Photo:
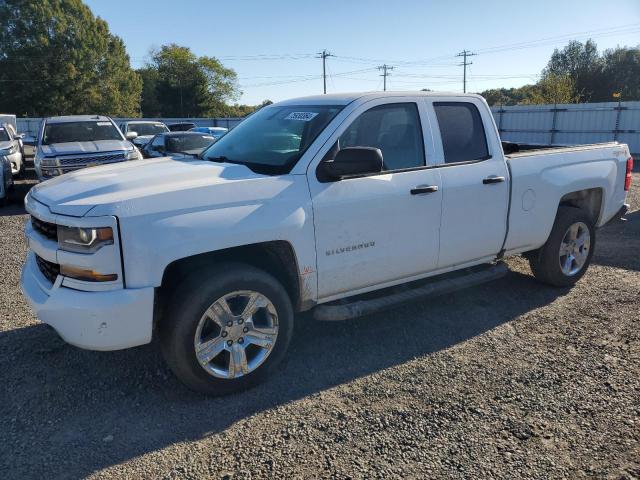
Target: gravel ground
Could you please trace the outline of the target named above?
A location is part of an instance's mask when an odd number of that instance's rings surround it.
[[[5,479],[94,477],[99,478],[392,478],[567,478],[640,479],[640,187],[640,174],[635,174],[628,224],[600,229],[594,263],[585,278],[572,290],[555,289],[536,283],[521,257],[509,261],[511,272],[505,279],[438,299],[409,304],[395,311],[341,324],[318,324],[305,315],[299,316],[291,350],[279,373],[268,383],[243,394],[221,398],[204,398],[183,388],[163,365],[156,344],[119,352],[89,352],[69,346],[33,317],[19,291],[19,274],[25,253],[22,230],[26,217],[18,205],[0,210],[0,312],[0,477]]]

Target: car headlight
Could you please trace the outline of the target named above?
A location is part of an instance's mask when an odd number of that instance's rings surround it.
[[[78,253],[94,253],[102,247],[106,245],[112,245],[114,242],[113,232],[110,227],[96,228],[89,228],[69,227],[58,225],[57,229],[58,245],[61,250]]]
[[[137,148],[135,148],[130,151],[126,152],[126,159],[129,160],[138,160],[142,158],[142,157]]]
[[[4,156],[9,155],[11,155],[17,152],[17,148],[18,149],[16,145],[12,145],[10,148],[6,149],[1,149],[0,151],[0,155]]]

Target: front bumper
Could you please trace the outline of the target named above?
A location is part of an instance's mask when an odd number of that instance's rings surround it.
[[[34,252],[29,252],[21,277],[21,288],[26,298],[40,320],[52,326],[65,341],[78,347],[91,350],[117,350],[149,343],[152,337],[153,319],[154,291],[153,287],[137,289],[123,289],[94,292],[80,291],[62,286],[61,275],[52,285],[37,268]]]

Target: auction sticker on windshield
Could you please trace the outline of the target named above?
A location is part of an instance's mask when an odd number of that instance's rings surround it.
[[[292,112],[284,119],[286,120],[309,121],[313,119],[314,117],[318,115],[318,113],[314,112]]]

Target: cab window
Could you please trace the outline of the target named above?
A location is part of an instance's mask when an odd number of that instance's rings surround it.
[[[444,163],[456,163],[460,162],[484,160],[489,157],[486,137],[481,116],[476,106],[469,102],[434,102],[434,107],[439,126],[444,154]]]
[[[339,140],[339,148],[354,147],[372,147],[381,149],[383,157],[383,170],[389,171],[420,167],[425,165],[424,145],[418,109],[416,103],[395,103],[377,106],[361,114],[347,129],[341,136]]]

